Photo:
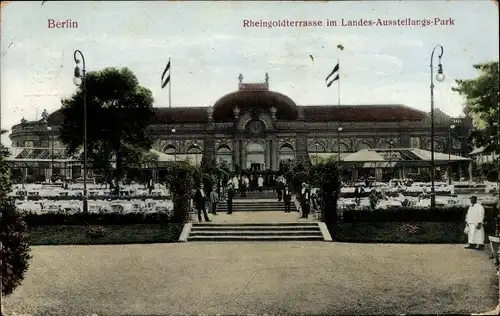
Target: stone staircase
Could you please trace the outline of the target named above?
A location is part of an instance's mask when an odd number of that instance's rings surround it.
[[[284,201],[278,202],[276,198],[276,200],[264,200],[266,199],[253,200],[247,199],[249,200],[233,200],[233,212],[244,212],[267,211],[280,211],[284,212],[285,210]],[[227,212],[227,205],[226,201],[220,201],[217,206],[217,212]],[[296,212],[297,210],[294,203],[292,201],[291,206],[291,211]]]
[[[320,222],[300,222],[292,223],[227,223],[223,224],[203,223],[190,223],[186,224],[179,240],[182,241],[275,241],[332,241],[331,237],[324,223]]]
[[[241,193],[237,193],[234,197],[234,199],[276,199],[277,201],[277,193],[272,191],[273,190],[265,190],[261,192],[257,190],[253,191],[247,191],[245,197],[241,197]]]

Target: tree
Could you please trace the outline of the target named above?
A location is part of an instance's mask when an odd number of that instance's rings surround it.
[[[148,128],[153,117],[152,109],[154,100],[150,90],[139,85],[137,77],[127,68],[118,69],[114,68],[106,68],[100,71],[90,72],[86,75],[87,133],[87,155],[92,168],[109,176],[115,161],[115,171],[113,176],[116,180],[120,180],[128,169],[138,165],[142,160],[142,156],[152,148],[153,140]],[[62,100],[62,106],[63,121],[60,128],[60,138],[71,155],[83,148],[83,115],[84,93],[82,85],[72,97]]]
[[[8,149],[0,143],[0,198],[1,224],[0,235],[1,249],[2,271],[2,295],[6,296],[11,294],[16,287],[20,285],[29,266],[30,254],[30,249],[28,239],[27,226],[22,217],[16,210],[14,202],[8,195],[11,190],[10,168],[7,164],[6,159],[9,155]],[[6,131],[1,131],[1,135]]]
[[[340,180],[340,169],[337,161],[331,160],[327,160],[324,162],[311,166],[308,173],[310,185],[320,189],[319,196],[321,201],[322,215],[324,221],[329,229],[330,232],[333,237],[336,231],[337,219],[337,201],[340,194],[340,189],[341,185]]]
[[[186,222],[188,219],[188,213],[190,209],[190,200],[193,196],[194,190],[202,178],[202,173],[200,168],[191,166],[187,161],[177,161],[170,164],[167,169],[167,177],[166,181],[169,185],[169,188],[173,195],[174,213],[173,220],[177,222]]]
[[[464,112],[474,118],[476,127],[471,136],[472,143],[476,147],[486,147],[485,152],[490,152],[495,151],[500,154],[500,149],[496,146],[498,139],[498,126],[494,126],[499,123],[500,116],[499,109],[499,62],[488,62],[472,66],[481,73],[477,78],[471,79],[462,79],[456,80],[457,86],[451,89],[466,97],[467,103]]]

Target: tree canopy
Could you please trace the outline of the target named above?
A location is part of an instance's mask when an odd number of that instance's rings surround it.
[[[85,81],[87,112],[87,155],[91,167],[95,170],[107,173],[111,170],[115,161],[115,177],[119,180],[128,169],[135,167],[142,161],[144,156],[152,146],[153,140],[147,128],[151,122],[153,115],[152,109],[154,100],[150,90],[139,85],[137,77],[127,68],[106,68],[102,70],[87,73]],[[62,107],[63,121],[61,125],[60,136],[61,140],[72,154],[83,148],[83,121],[84,87],[83,83],[70,98],[62,100]]]
[[[13,200],[9,198],[8,194],[11,190],[10,169],[7,164],[6,159],[9,155],[7,148],[0,144],[0,203],[1,221],[0,234],[2,267],[2,295],[6,296],[11,294],[16,287],[20,285],[29,266],[30,252],[28,237],[27,227],[22,217],[16,210]],[[4,133],[6,131],[1,131],[0,135]]]
[[[472,66],[479,71],[479,76],[473,79],[462,79],[456,80],[457,86],[452,89],[467,98],[465,113],[474,118],[476,127],[471,136],[472,143],[476,147],[486,147],[485,151],[490,152],[495,150],[500,153],[500,149],[496,147],[498,135],[497,126],[499,119],[499,62],[488,62]]]

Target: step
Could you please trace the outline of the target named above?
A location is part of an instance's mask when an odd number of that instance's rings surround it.
[[[238,236],[261,236],[265,235],[274,236],[318,236],[322,237],[321,231],[318,228],[314,231],[306,231],[302,230],[294,231],[285,231],[287,230],[278,231],[260,230],[262,231],[248,230],[237,230],[239,231],[232,230],[228,231],[218,230],[200,231],[196,231],[192,230],[189,237],[202,236],[229,236],[233,235]]]
[[[213,231],[222,232],[299,232],[320,231],[318,226],[293,227],[292,227],[234,227],[228,226],[230,227],[193,227],[190,232],[209,232]]]
[[[199,236],[189,237],[187,241],[324,241],[322,236],[309,235],[309,236],[273,236],[269,235],[257,236],[249,236],[227,235],[222,236]]]
[[[258,227],[256,228],[277,227],[318,227],[318,224],[313,222],[312,223],[294,222],[286,222],[282,223],[229,223],[231,224],[225,223],[193,223],[192,226],[193,228],[200,227]]]

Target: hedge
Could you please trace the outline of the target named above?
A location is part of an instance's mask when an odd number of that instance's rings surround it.
[[[129,213],[125,214],[117,213],[107,213],[103,214],[95,213],[81,213],[69,214],[57,213],[35,214],[30,213],[23,215],[26,222],[30,227],[41,226],[66,225],[122,225],[145,224],[159,224],[176,222],[173,219],[172,214],[164,213]]]
[[[465,222],[465,218],[467,211],[467,207],[454,207],[430,209],[431,208],[408,208],[398,207],[384,210],[348,210],[343,212],[343,222],[347,223],[360,222],[445,222]],[[496,208],[486,207],[485,210],[485,222],[494,222],[496,217],[498,214]]]
[[[420,196],[423,192],[401,192],[404,196],[412,197],[416,197]],[[354,192],[342,192],[340,196],[344,198],[354,198],[356,197]],[[435,192],[436,196],[452,196],[449,191],[437,191]],[[399,196],[400,192],[389,192],[385,192],[385,195],[390,196]],[[369,197],[371,192],[366,192],[358,194],[360,195],[358,196],[362,198],[365,197]]]
[[[144,200],[148,199],[153,200],[161,200],[170,199],[170,197],[160,196],[155,195],[139,196],[114,196],[108,195],[106,196],[88,196],[88,201],[99,200]],[[38,201],[42,200],[59,201],[77,200],[81,200],[84,198],[81,196],[44,196],[46,197],[38,196],[28,196],[27,199],[29,201]],[[18,198],[20,197],[15,197]]]

